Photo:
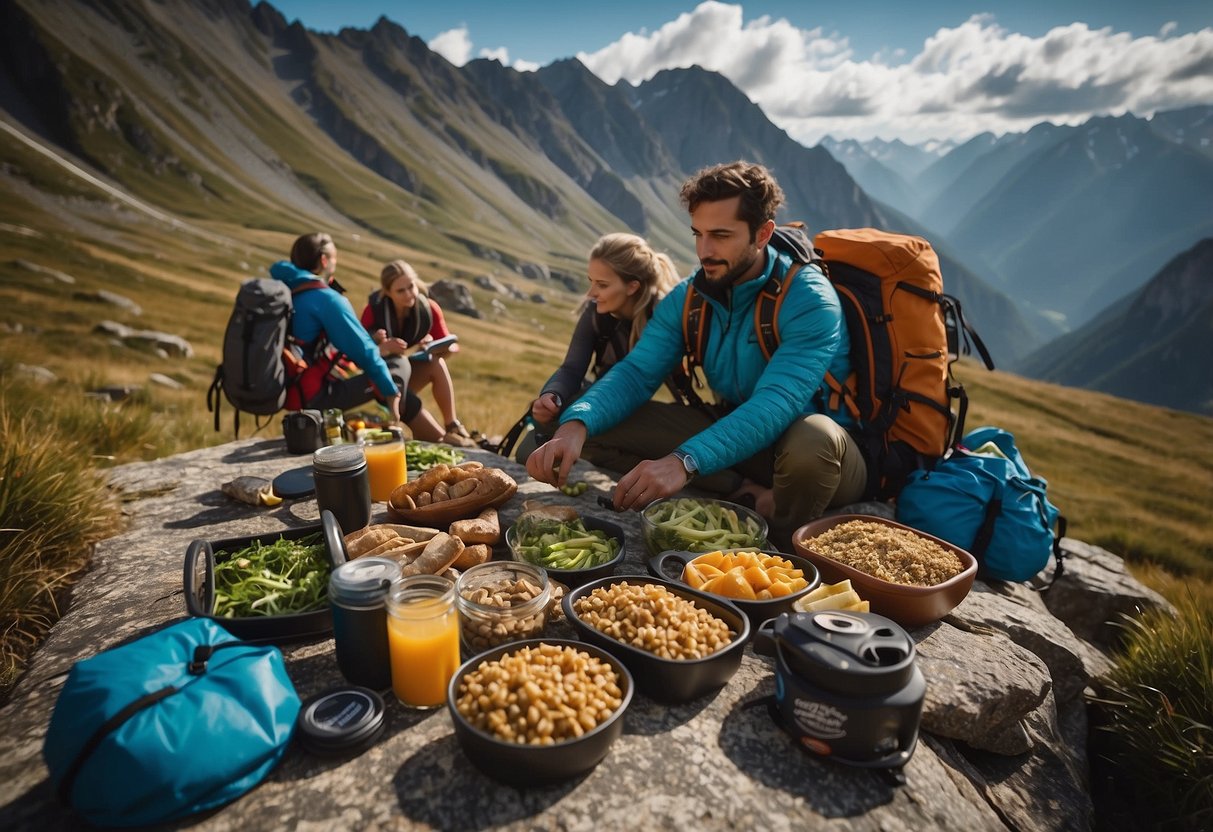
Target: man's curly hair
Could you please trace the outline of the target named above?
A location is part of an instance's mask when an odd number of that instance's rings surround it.
[[[688,211],[693,212],[701,202],[713,202],[741,196],[737,218],[747,223],[753,240],[759,227],[769,220],[774,220],[776,211],[784,201],[783,191],[769,171],[761,165],[740,160],[701,169],[683,184],[680,193],[681,201]]]

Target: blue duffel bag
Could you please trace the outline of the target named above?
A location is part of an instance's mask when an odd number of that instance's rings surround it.
[[[983,427],[966,434],[956,448],[932,469],[913,471],[897,498],[896,517],[899,522],[942,539],[970,552],[978,560],[980,577],[1019,582],[1029,580],[1045,568],[1051,554],[1057,559],[1053,581],[1062,575],[1064,564],[1060,541],[1065,532],[1066,520],[1048,499],[1046,479],[1032,475],[1009,432],[993,427]]]
[[[300,704],[278,648],[242,643],[211,619],[191,618],[76,663],[58,697],[43,746],[43,755],[60,800],[92,823],[109,826],[133,826],[168,821],[225,804],[257,785],[282,757],[291,738]]]

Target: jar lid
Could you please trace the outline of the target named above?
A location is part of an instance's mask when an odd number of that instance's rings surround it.
[[[331,600],[355,606],[376,604],[386,597],[392,583],[401,577],[401,567],[395,559],[380,557],[365,557],[343,563],[331,572],[329,582],[329,596]]]
[[[365,464],[365,457],[361,448],[353,444],[341,444],[327,446],[316,450],[313,455],[313,469],[330,473],[340,473],[354,470]]]
[[[298,733],[301,743],[309,752],[319,755],[334,755],[364,750],[372,745],[384,728],[385,705],[381,696],[368,688],[353,686],[333,689],[317,695],[303,704],[297,720]]]

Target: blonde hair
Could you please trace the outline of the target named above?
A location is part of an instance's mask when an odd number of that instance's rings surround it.
[[[401,276],[406,275],[412,278],[419,294],[424,294],[428,296],[428,287],[419,277],[415,269],[408,263],[402,259],[397,259],[386,264],[381,270],[380,279],[382,291],[386,294],[393,282]]]
[[[627,233],[613,233],[602,236],[590,251],[589,260],[600,260],[626,282],[634,280],[642,284],[634,303],[634,311],[629,342],[629,349],[636,344],[651,314],[652,308],[679,282],[680,277],[671,258],[664,253],[656,252],[642,237]]]

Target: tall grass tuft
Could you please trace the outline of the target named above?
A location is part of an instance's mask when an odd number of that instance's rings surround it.
[[[1213,607],[1191,594],[1177,600],[1175,614],[1157,609],[1121,623],[1127,639],[1097,701],[1102,707],[1107,741],[1118,783],[1136,792],[1134,805],[1149,807],[1150,818],[1159,828],[1200,830],[1213,828]]]
[[[121,520],[118,502],[106,486],[103,478],[87,463],[89,451],[78,442],[34,419],[20,419],[10,411],[7,401],[0,398],[0,434],[6,438],[0,445],[0,700],[6,694],[22,670],[26,657],[59,617],[70,586],[87,567],[93,545],[117,531]]]

